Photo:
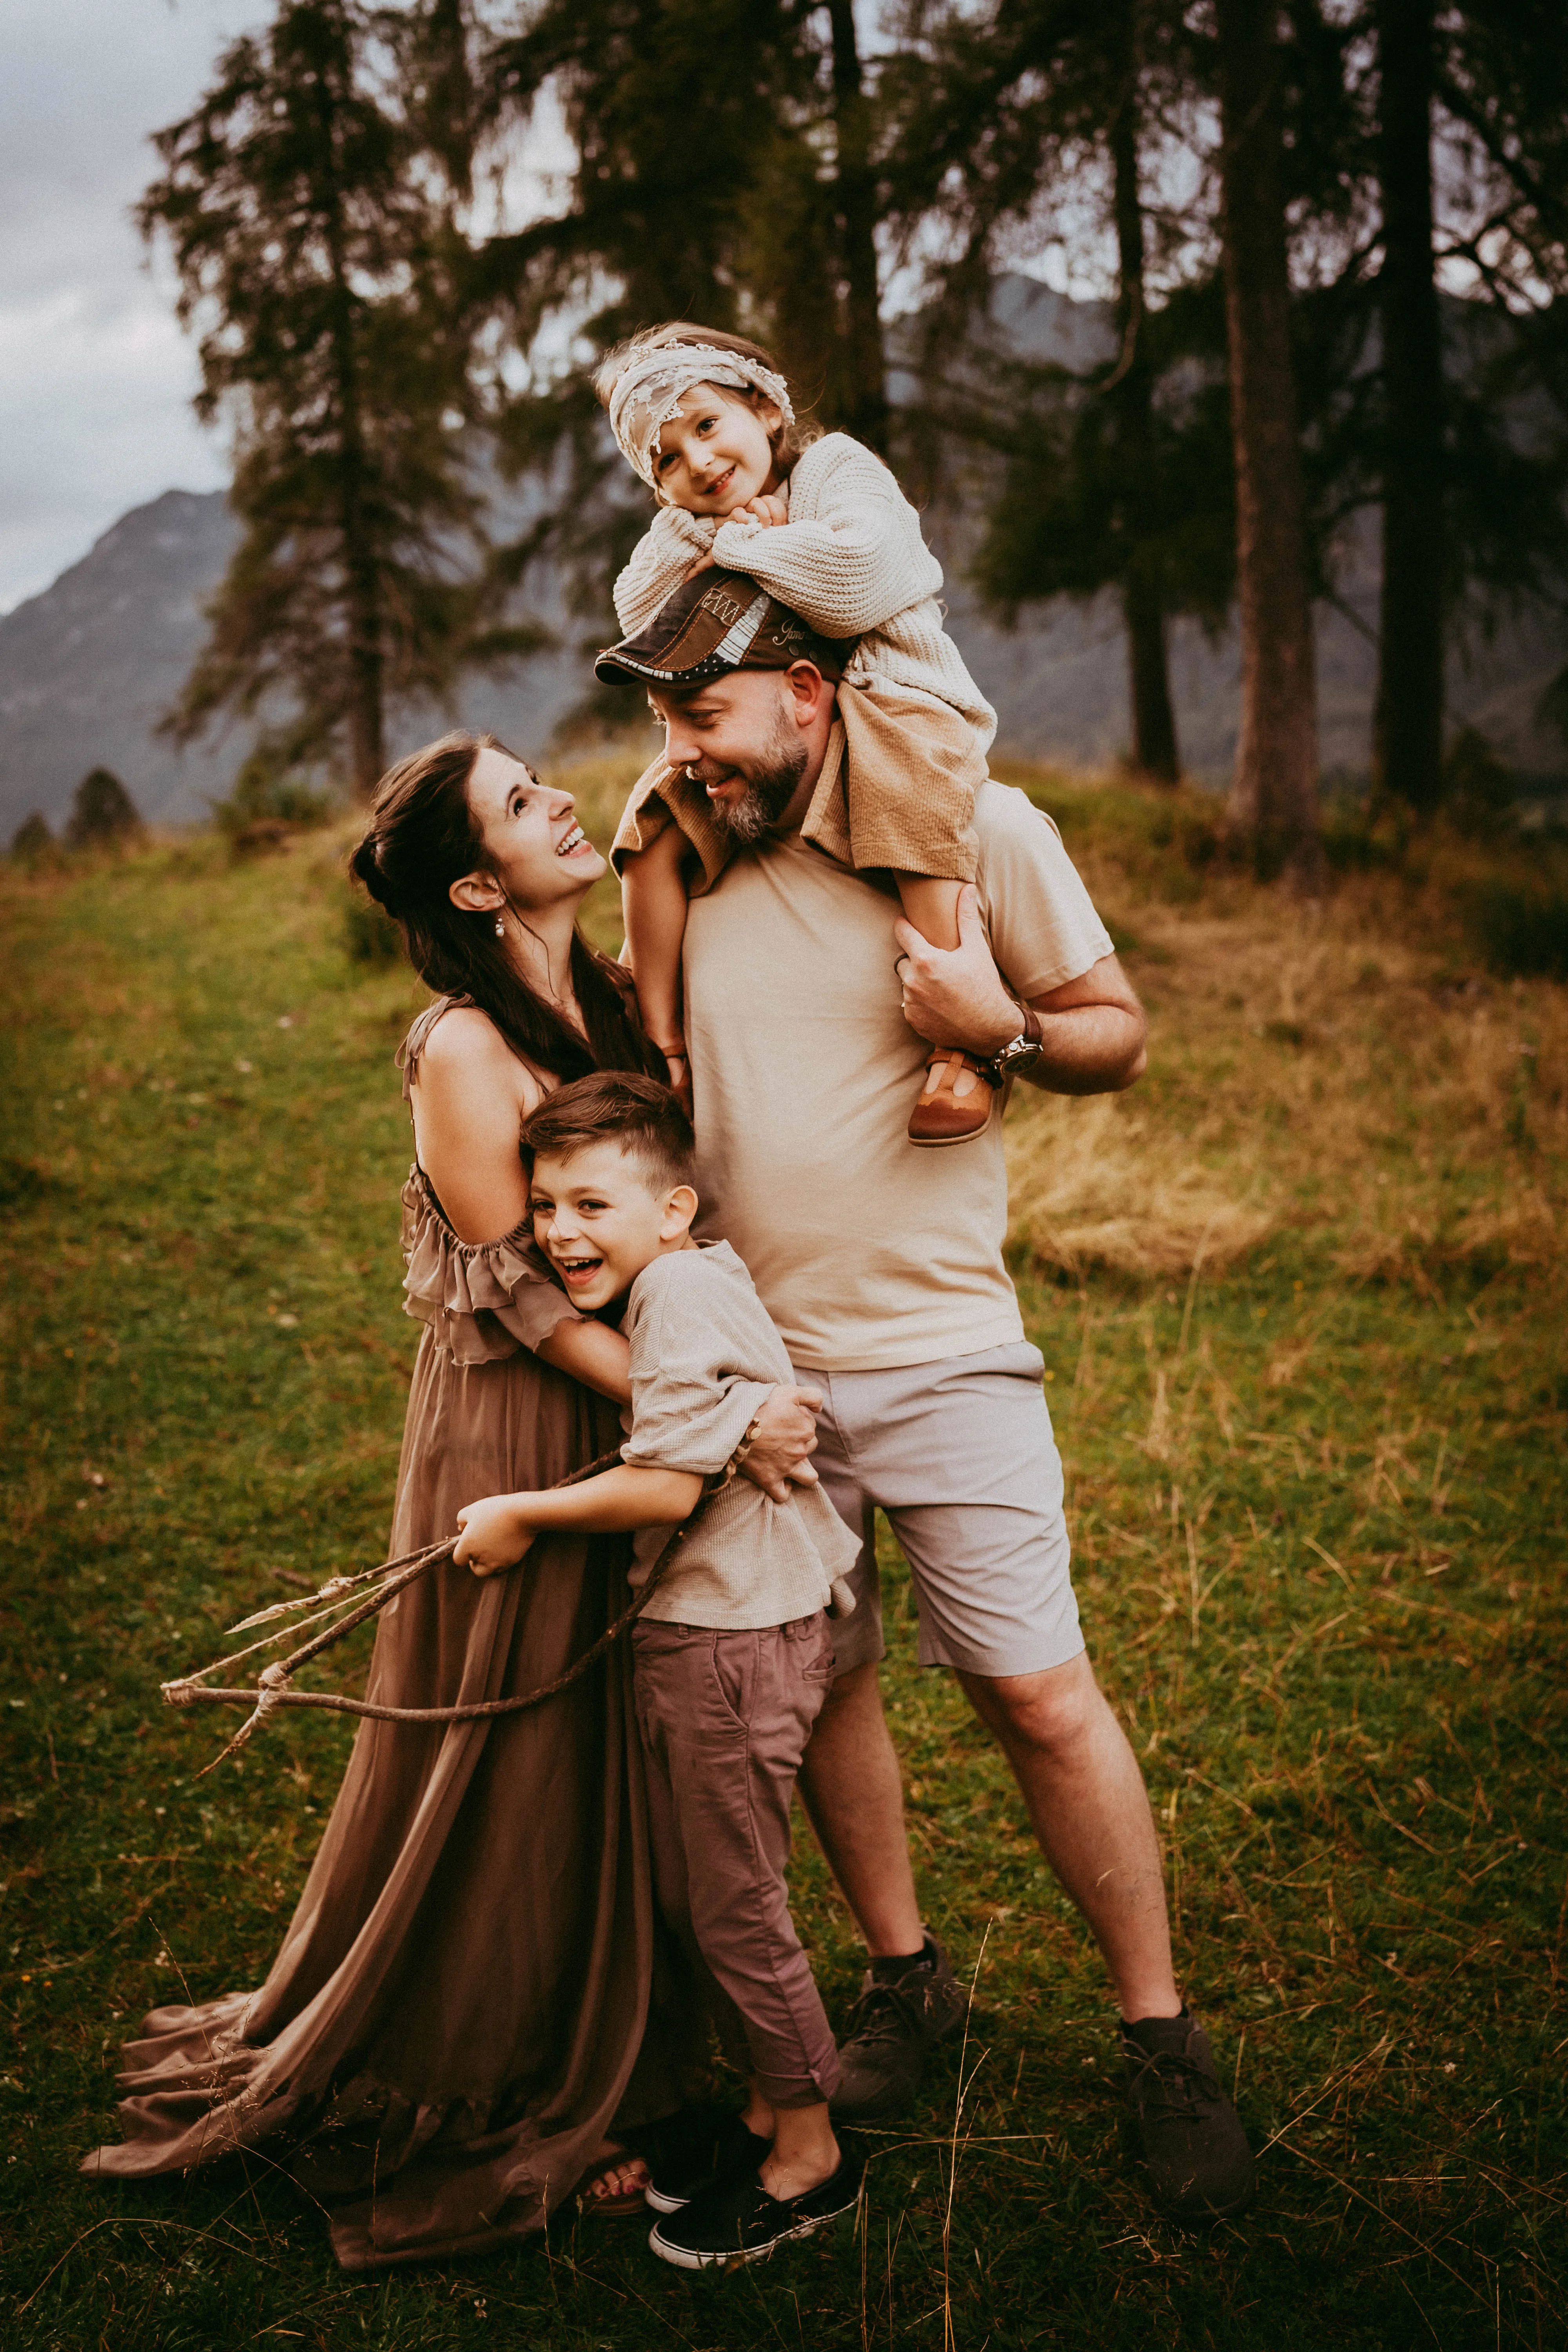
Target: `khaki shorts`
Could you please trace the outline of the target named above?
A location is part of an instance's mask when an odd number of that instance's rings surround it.
[[[835,1670],[839,1675],[885,1655],[874,1521],[877,1507],[885,1510],[909,1565],[919,1616],[918,1661],[993,1677],[1020,1675],[1063,1664],[1085,1649],[1070,1574],[1070,1547],[1063,1509],[1063,1474],[1042,1390],[1043,1359],[1034,1346],[1019,1343],[916,1366],[846,1373],[797,1372],[796,1379],[824,1392],[815,1465],[830,1500],[863,1549],[850,1579],[857,1610],[835,1624]]]

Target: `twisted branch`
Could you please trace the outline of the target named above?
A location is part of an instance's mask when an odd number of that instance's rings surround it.
[[[253,1711],[230,1741],[195,1777],[201,1778],[246,1745],[271,1715],[285,1707],[314,1707],[374,1720],[428,1724],[476,1721],[531,1709],[563,1690],[590,1670],[646,1607],[671,1567],[682,1542],[700,1519],[715,1489],[702,1495],[687,1522],[674,1528],[628,1608],[566,1670],[548,1684],[514,1696],[428,1708],[392,1707],[335,1693],[300,1692],[289,1686],[294,1671],[372,1617],[406,1587],[450,1559],[459,1539],[457,1536],[353,1576],[331,1578],[315,1593],[264,1609],[228,1630],[238,1632],[305,1608],[313,1612],[299,1624],[160,1686],[166,1704],[182,1708],[205,1704],[247,1705]],[[284,1658],[263,1669],[254,1688],[209,1687],[205,1677],[340,1609],[348,1596],[371,1581],[377,1587],[368,1597]],[[616,1465],[622,1457],[612,1452],[555,1483],[559,1486],[576,1485]],[[313,1609],[322,1600],[331,1603],[325,1611]]]

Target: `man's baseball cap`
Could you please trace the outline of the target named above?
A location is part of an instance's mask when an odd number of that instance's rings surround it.
[[[691,688],[740,668],[782,670],[799,661],[810,662],[832,683],[841,678],[857,641],[826,639],[746,575],[710,568],[680,583],[645,627],[596,655],[595,676],[603,683],[629,679],[668,689]]]

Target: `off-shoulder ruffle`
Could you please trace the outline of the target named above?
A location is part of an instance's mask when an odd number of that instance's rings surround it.
[[[500,1240],[474,1244],[459,1242],[440,1210],[423,1171],[416,1163],[404,1188],[402,1244],[405,1260],[405,1312],[431,1328],[443,1349],[460,1366],[493,1361],[515,1353],[520,1346],[534,1352],[561,1321],[583,1319],[552,1279],[525,1223]]]

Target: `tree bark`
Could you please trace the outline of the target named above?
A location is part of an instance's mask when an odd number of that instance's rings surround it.
[[[1140,502],[1152,478],[1152,380],[1144,335],[1144,228],[1139,189],[1138,65],[1133,9],[1126,7],[1123,88],[1110,130],[1119,258],[1118,324],[1120,338],[1119,378],[1109,391],[1117,411],[1117,443],[1125,498]],[[1157,568],[1133,553],[1123,586],[1123,614],[1128,635],[1133,764],[1141,772],[1173,785],[1179,778],[1177,739],[1168,677],[1166,617]]]
[[[1302,887],[1314,887],[1321,868],[1314,643],[1309,588],[1304,494],[1291,349],[1275,0],[1216,0],[1222,131],[1222,214],[1237,521],[1237,567],[1242,649],[1242,722],[1227,814],[1231,834],[1265,872],[1282,868]]]
[[[1384,256],[1379,289],[1385,436],[1383,473],[1383,565],[1378,688],[1374,717],[1373,775],[1380,791],[1427,814],[1441,798],[1444,720],[1444,388],[1439,303],[1434,271],[1431,125],[1434,72],[1434,25],[1431,0],[1377,0],[1376,20],[1381,86],[1379,141]]]
[[[1123,584],[1122,605],[1128,641],[1130,699],[1132,722],[1133,765],[1140,772],[1163,784],[1173,785],[1179,782],[1180,769],[1173,712],[1169,686],[1167,619],[1158,588],[1142,571],[1134,566]]]
[[[871,115],[863,83],[852,0],[829,0],[837,162],[837,195],[845,287],[845,350],[844,388],[839,404],[843,428],[884,456],[887,449],[889,419],[875,237],[876,183],[871,152]]]
[[[349,731],[351,779],[356,795],[368,801],[384,769],[384,654],[381,579],[374,534],[365,509],[367,464],[359,379],[353,299],[346,257],[342,192],[338,176],[333,98],[324,75],[318,79],[318,116],[322,143],[325,233],[331,273],[331,362],[338,421],[337,480],[338,523],[347,611],[345,699]]]

